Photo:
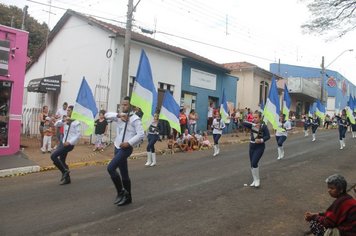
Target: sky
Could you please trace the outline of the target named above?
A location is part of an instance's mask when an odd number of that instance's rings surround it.
[[[350,81],[356,86],[356,31],[352,32],[337,40],[331,40],[325,35],[311,35],[302,33],[301,25],[311,18],[305,3],[309,0],[221,0],[133,0],[137,5],[134,15],[134,31],[138,31],[142,28],[157,31],[153,34],[148,36],[175,46],[181,47],[219,63],[239,62],[244,61],[254,64],[269,71],[269,63],[279,63],[320,68],[323,55],[328,69],[337,71]],[[103,17],[98,19],[105,21],[125,27],[128,0],[0,0],[1,4],[12,5],[22,8],[27,4],[29,14],[41,23],[46,22],[52,29],[66,11],[58,8],[69,9],[94,16]],[[347,51],[354,48],[353,52]],[[51,3],[52,7],[47,6]]]

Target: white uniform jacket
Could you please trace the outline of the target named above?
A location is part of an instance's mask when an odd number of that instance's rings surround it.
[[[138,144],[143,140],[145,136],[143,128],[141,119],[135,114],[130,114],[129,120],[127,124],[126,133],[123,141],[123,136],[126,122],[123,121],[117,117],[118,113],[110,112],[109,112],[105,114],[105,118],[112,121],[117,122],[116,127],[116,136],[114,144],[117,149],[120,149],[120,144],[123,142],[128,142],[132,147],[137,145]]]
[[[64,142],[68,142],[72,145],[76,145],[78,142],[81,136],[81,126],[80,122],[76,120],[72,121],[70,125],[67,124],[67,122],[63,122],[63,120],[58,120],[55,124],[56,127],[60,127],[64,126],[64,135],[62,140],[64,144]]]

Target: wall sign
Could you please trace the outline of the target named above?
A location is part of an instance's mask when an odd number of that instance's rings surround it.
[[[190,85],[193,86],[208,89],[212,90],[216,90],[216,80],[217,76],[214,74],[213,74],[203,71],[195,69],[192,68],[191,70]]]

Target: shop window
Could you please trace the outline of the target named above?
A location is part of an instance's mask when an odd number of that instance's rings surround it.
[[[9,120],[10,103],[11,93],[11,86],[12,86],[11,82],[1,81],[0,84],[0,147],[3,146],[8,146],[8,140]]]

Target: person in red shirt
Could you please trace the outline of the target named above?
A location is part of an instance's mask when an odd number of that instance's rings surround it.
[[[181,132],[181,134],[184,133],[185,129],[189,128],[187,126],[188,117],[187,119],[187,117],[184,110],[186,109],[182,108],[180,110],[179,119],[181,130],[180,134]]]
[[[306,212],[304,216],[305,220],[310,223],[310,233],[317,235],[324,235],[325,231],[329,230],[339,231],[341,236],[352,236],[356,235],[356,200],[346,192],[347,187],[347,183],[344,177],[338,174],[330,175],[326,180],[329,195],[335,199],[335,200],[324,213],[316,213]]]

